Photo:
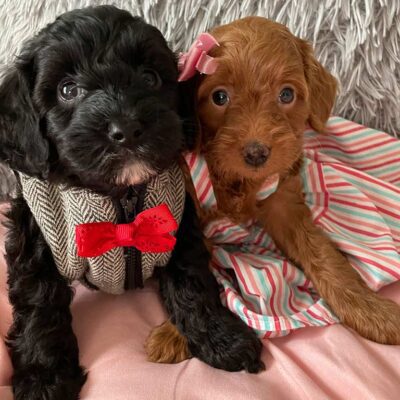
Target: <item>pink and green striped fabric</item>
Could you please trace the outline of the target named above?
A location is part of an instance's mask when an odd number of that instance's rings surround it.
[[[327,233],[370,287],[376,291],[388,284],[400,279],[400,141],[386,134],[337,117],[331,117],[328,123],[328,135],[321,135],[310,129],[305,131],[303,176],[305,197],[315,222]],[[221,288],[221,297],[224,304],[250,326],[262,337],[273,337],[285,335],[296,329],[308,326],[323,326],[336,323],[337,319],[326,304],[313,289],[312,285],[300,269],[291,264],[276,247],[271,238],[251,221],[245,225],[236,225],[226,218],[209,224],[205,229],[205,235],[214,242],[212,270]],[[205,160],[201,156],[191,153],[185,155],[202,208],[217,207]],[[266,198],[276,190],[279,180],[273,176],[258,193],[258,199]]]

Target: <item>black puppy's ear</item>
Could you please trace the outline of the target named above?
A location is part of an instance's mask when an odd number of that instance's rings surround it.
[[[32,101],[33,86],[35,78],[33,68],[33,58],[26,51],[6,74],[2,80],[0,88],[0,161],[4,161],[13,169],[40,178],[46,178],[49,171],[48,155],[49,157],[49,144],[40,131],[40,117]]]
[[[179,83],[179,114],[183,124],[183,129],[186,147],[186,149],[191,151],[195,149],[199,143],[200,127],[197,110],[197,91],[199,84],[199,77],[196,76],[188,80]]]

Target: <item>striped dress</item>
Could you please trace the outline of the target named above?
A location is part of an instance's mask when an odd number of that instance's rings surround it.
[[[337,117],[331,117],[328,123],[328,135],[321,135],[310,129],[305,130],[303,178],[306,202],[312,212],[314,222],[324,230],[366,282],[370,288],[376,291],[388,284],[400,279],[400,141],[386,134]],[[235,225],[228,218],[211,222],[205,229],[205,234],[214,244],[212,262],[212,270],[220,285],[222,302],[262,337],[273,337],[285,335],[296,329],[308,326],[323,326],[336,323],[337,319],[324,301],[318,295],[302,271],[297,268],[279,251],[270,237],[254,224]],[[190,152],[186,157],[201,206],[205,208],[216,207],[216,201],[204,158]],[[270,177],[258,194],[258,199],[264,199],[277,189],[278,177]]]

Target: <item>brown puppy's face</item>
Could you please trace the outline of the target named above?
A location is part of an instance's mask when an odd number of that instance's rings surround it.
[[[302,134],[308,120],[316,130],[322,131],[334,101],[336,86],[336,82],[313,57],[312,52],[307,43],[295,37],[282,25],[263,18],[249,17],[215,29],[212,33],[221,45],[210,53],[218,62],[217,71],[213,74],[202,78],[197,94],[197,104],[202,133],[201,146],[209,155],[208,159],[217,171],[234,179],[246,178],[251,179],[263,179],[275,173],[283,174],[287,173],[302,153]]]

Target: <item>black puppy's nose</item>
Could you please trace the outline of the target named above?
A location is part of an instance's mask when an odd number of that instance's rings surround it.
[[[109,136],[111,140],[118,144],[123,144],[131,137],[137,138],[142,135],[143,131],[140,122],[136,120],[133,120],[128,123],[115,122],[111,122],[109,126]]]
[[[267,160],[269,156],[270,152],[270,148],[267,147],[258,142],[251,142],[244,147],[243,152],[243,156],[246,163],[251,166],[257,167],[263,165]]]

